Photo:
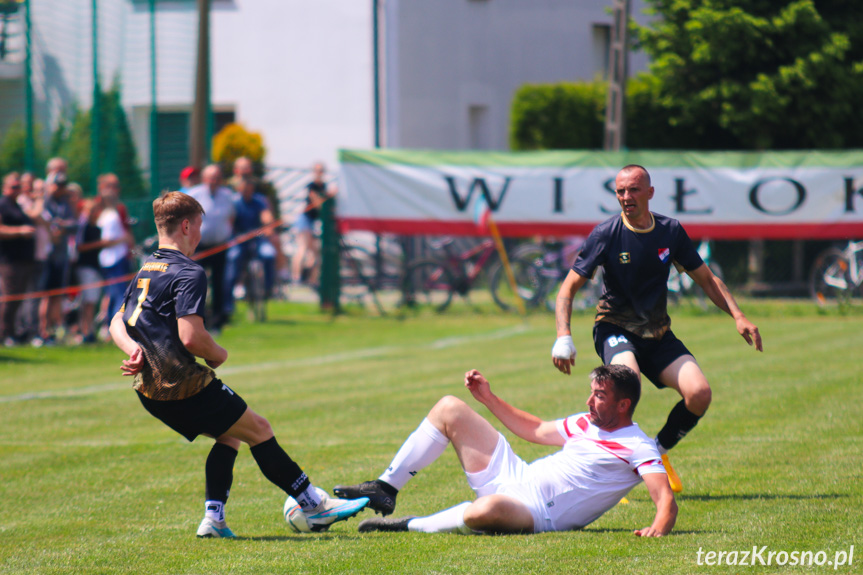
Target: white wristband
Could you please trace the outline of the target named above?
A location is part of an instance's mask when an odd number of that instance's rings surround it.
[[[573,342],[571,335],[558,337],[552,349],[552,357],[556,359],[569,360],[575,360],[577,355],[577,351]]]

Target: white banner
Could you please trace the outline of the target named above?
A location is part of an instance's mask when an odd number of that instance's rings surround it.
[[[405,234],[481,235],[475,215],[487,205],[503,236],[556,236],[586,234],[598,223],[621,211],[614,195],[614,179],[621,166],[634,162],[648,168],[655,191],[650,210],[679,219],[693,238],[738,239],[767,238],[840,238],[863,237],[863,153],[679,153],[615,153],[555,152],[528,154],[379,151],[343,151],[338,217],[343,230],[358,229]]]

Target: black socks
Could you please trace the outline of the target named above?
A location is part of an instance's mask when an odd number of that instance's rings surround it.
[[[205,493],[206,500],[219,501],[223,503],[227,502],[233,478],[233,468],[238,452],[230,446],[218,442],[213,445],[206,462],[205,471],[206,480]]]
[[[686,408],[684,400],[681,400],[672,410],[669,415],[666,424],[657,435],[658,442],[664,449],[669,450],[675,446],[684,436],[696,426],[701,416],[695,415]]]
[[[275,437],[274,437],[253,447],[250,450],[259,467],[266,478],[293,497],[303,493],[310,485],[309,479],[302,470],[279,445]]]

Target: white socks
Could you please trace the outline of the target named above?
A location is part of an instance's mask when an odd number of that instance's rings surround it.
[[[208,500],[205,503],[205,517],[217,522],[224,522],[225,519],[224,508],[226,504],[220,501]]]
[[[430,516],[414,518],[408,522],[408,530],[412,532],[437,533],[453,533],[470,534],[475,533],[464,523],[464,515],[465,511],[471,504],[471,502],[464,502],[455,506]]]
[[[388,468],[379,478],[400,491],[408,481],[418,472],[435,461],[445,450],[449,442],[448,438],[429,421],[426,417],[419,426],[407,439],[395,456]]]
[[[661,456],[667,454],[668,450],[668,449],[664,448],[659,441],[658,437],[654,440],[657,448]]]
[[[309,485],[306,490],[295,497],[295,499],[305,513],[308,513],[316,510],[322,501],[314,486],[310,484]]]

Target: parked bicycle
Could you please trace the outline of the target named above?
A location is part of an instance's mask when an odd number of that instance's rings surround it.
[[[490,288],[497,304],[504,309],[515,309],[515,297],[521,298],[527,308],[543,307],[552,313],[555,309],[556,299],[560,286],[581,250],[584,241],[584,237],[572,237],[565,240],[523,244],[513,251],[510,261],[517,288],[517,293],[513,293],[504,269],[499,263],[493,269],[490,275]],[[573,302],[573,309],[582,310],[595,306],[601,294],[601,268],[595,275],[577,294]]]
[[[365,307],[373,304],[381,315],[386,315],[396,310],[401,302],[401,270],[403,266],[403,255],[397,243],[377,241],[375,245],[368,248],[348,241],[343,237],[340,241],[340,259],[339,270],[341,299],[346,303],[358,304]]]
[[[233,290],[233,299],[243,299],[247,304],[250,321],[265,322],[267,318],[267,303],[273,293],[275,284],[275,264],[276,252],[271,242],[266,237],[256,237],[245,242],[231,247],[226,254],[229,289]]]
[[[482,274],[483,269],[499,260],[494,242],[488,239],[461,251],[456,248],[452,238],[444,238],[429,243],[442,254],[440,257],[421,259],[409,264],[402,279],[402,307],[408,309],[416,309],[428,307],[438,312],[446,310],[456,293],[469,300],[470,291]],[[493,299],[500,305],[499,299],[492,289]]]
[[[819,254],[814,262],[810,277],[810,294],[819,305],[824,305],[829,302],[848,303],[856,295],[861,295],[861,286],[863,286],[863,241],[849,241],[844,248],[831,247]]]

